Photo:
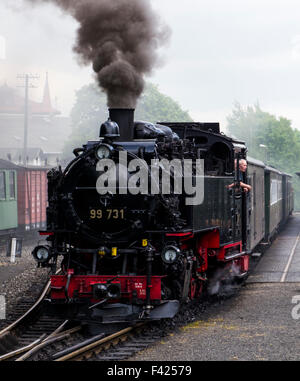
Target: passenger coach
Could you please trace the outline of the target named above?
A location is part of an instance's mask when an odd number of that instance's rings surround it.
[[[45,228],[46,224],[47,190],[47,173],[50,168],[29,166],[25,167],[16,165],[9,161],[0,159],[0,240],[2,244],[6,244],[8,239],[16,236],[28,238],[36,234],[39,229]]]
[[[253,250],[261,241],[270,242],[278,230],[286,221],[291,214],[294,206],[293,199],[292,176],[286,173],[281,172],[274,168],[266,165],[261,161],[248,157],[248,167],[247,171],[248,183],[252,186],[252,190],[248,196],[247,210],[248,216],[248,249]]]
[[[4,160],[0,159],[0,244],[2,240],[4,243],[7,237],[15,233],[18,226],[17,189],[17,171],[18,167],[12,163]]]

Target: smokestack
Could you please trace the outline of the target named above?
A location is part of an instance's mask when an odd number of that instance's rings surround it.
[[[109,111],[109,115],[110,119],[118,124],[120,131],[120,136],[119,140],[122,141],[132,141],[134,136],[134,109],[122,108],[110,108]]]

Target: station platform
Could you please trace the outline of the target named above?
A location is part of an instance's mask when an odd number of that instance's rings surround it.
[[[274,282],[278,283],[289,282],[300,282],[300,213],[294,213],[289,219],[286,225],[269,248],[265,252],[252,273],[247,280],[247,283],[270,283]]]

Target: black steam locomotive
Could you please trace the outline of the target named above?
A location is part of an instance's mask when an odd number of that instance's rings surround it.
[[[47,244],[37,246],[32,253],[41,267],[52,267],[50,304],[67,309],[69,315],[77,319],[102,323],[135,321],[149,319],[171,318],[177,313],[180,303],[197,298],[216,272],[221,270],[224,278],[230,276],[239,279],[245,277],[249,271],[250,235],[249,197],[239,186],[241,179],[247,183],[246,175],[239,172],[239,166],[234,166],[234,162],[246,157],[246,147],[243,142],[236,141],[222,134],[217,123],[158,123],[134,122],[134,109],[110,109],[110,118],[100,127],[100,141],[90,141],[82,147],[74,150],[75,158],[64,170],[54,169],[48,173],[48,189],[47,230],[40,233],[47,236]],[[55,275],[58,262],[61,257],[61,275]]]

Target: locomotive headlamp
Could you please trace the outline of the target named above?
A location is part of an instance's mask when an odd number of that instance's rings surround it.
[[[44,263],[48,261],[49,260],[51,256],[50,247],[46,245],[44,246],[38,246],[33,250],[32,254],[36,261],[40,263]]]
[[[120,298],[121,294],[121,284],[119,283],[112,283],[107,286],[107,296],[110,298],[115,299]]]
[[[180,253],[180,249],[178,247],[174,246],[166,246],[163,250],[161,255],[162,259],[165,263],[170,264],[174,263],[177,259]]]
[[[102,159],[106,159],[110,157],[112,153],[113,148],[110,145],[106,144],[102,144],[98,146],[96,150],[96,155],[100,160]]]

